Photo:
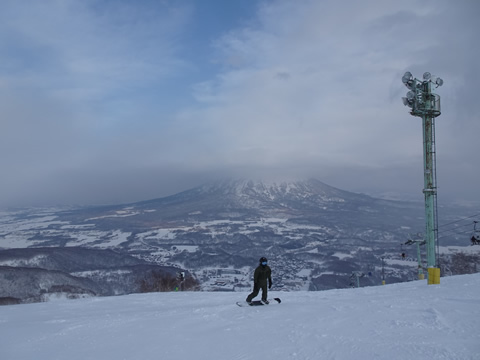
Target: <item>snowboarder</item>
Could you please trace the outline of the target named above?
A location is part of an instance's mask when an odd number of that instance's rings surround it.
[[[257,296],[260,290],[262,290],[262,295],[261,299],[263,303],[268,304],[267,295],[267,280],[268,282],[268,289],[272,288],[271,269],[267,264],[268,262],[265,257],[261,257],[259,261],[259,266],[255,269],[254,276],[254,285],[253,292],[247,296],[247,300],[246,298],[247,303],[251,303],[253,299]]]

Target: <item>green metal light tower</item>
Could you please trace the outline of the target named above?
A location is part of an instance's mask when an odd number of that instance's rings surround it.
[[[443,85],[443,80],[437,77],[433,77],[429,72],[424,73],[423,77],[423,81],[414,78],[410,72],[406,72],[402,77],[402,81],[410,91],[402,98],[405,105],[411,108],[411,115],[422,118],[423,136],[424,164],[424,187],[423,191],[425,198],[425,210],[426,226],[425,237],[427,248],[428,284],[440,284],[440,270],[437,265],[436,260],[435,246],[437,242],[437,231],[438,233],[436,202],[437,197],[436,174],[435,128],[435,118],[441,114],[440,107],[440,96],[432,92],[432,84],[438,87]]]

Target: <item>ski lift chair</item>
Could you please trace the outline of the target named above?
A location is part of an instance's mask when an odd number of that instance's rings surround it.
[[[474,221],[474,229],[471,237],[471,241],[472,245],[480,245],[480,230],[476,228],[478,221]]]

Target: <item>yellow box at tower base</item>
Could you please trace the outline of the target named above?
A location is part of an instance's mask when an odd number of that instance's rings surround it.
[[[428,268],[428,284],[440,284],[440,269],[438,268]]]

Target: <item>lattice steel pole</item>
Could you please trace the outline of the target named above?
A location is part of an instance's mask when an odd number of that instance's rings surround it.
[[[435,128],[434,124],[435,118],[441,114],[440,107],[440,96],[432,92],[432,84],[439,86],[443,85],[443,80],[439,78],[432,78],[431,74],[427,72],[423,75],[423,81],[414,78],[410,72],[406,72],[402,78],[402,80],[409,90],[406,97],[403,98],[403,103],[411,108],[411,115],[422,118],[423,138],[424,168],[424,187],[423,191],[425,198],[425,219],[426,223],[425,236],[427,250],[428,284],[440,284],[440,270],[437,266],[435,249],[437,224],[436,213],[436,197],[437,193],[436,178],[435,174],[436,170],[435,137]]]

